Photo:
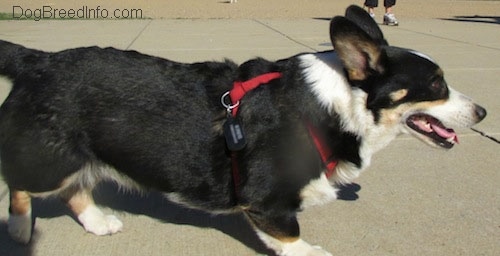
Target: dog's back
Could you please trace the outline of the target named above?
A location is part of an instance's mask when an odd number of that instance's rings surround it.
[[[224,155],[224,148],[212,149],[212,141],[217,138],[212,129],[214,117],[223,111],[218,98],[230,84],[236,66],[230,62],[222,63],[182,64],[129,51],[121,51],[110,48],[102,49],[95,47],[74,49],[56,53],[44,53],[5,42],[0,42],[2,61],[1,72],[14,81],[14,87],[0,110],[0,139],[3,174],[8,184],[13,188],[35,192],[44,192],[59,189],[66,178],[83,169],[88,169],[85,179],[79,178],[83,182],[97,182],[100,170],[106,170],[110,167],[116,168],[142,185],[166,191],[196,190],[190,185],[199,183],[182,179],[204,180],[216,187],[214,172],[204,171],[212,169],[212,155],[207,152],[219,152]],[[180,176],[177,183],[170,182],[171,176]]]

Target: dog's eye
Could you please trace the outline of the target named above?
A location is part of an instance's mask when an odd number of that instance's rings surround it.
[[[447,86],[445,81],[441,78],[440,79],[436,79],[432,81],[431,87],[432,91],[438,94],[438,95],[442,96],[446,95],[448,90],[447,91]]]
[[[432,86],[433,90],[437,90],[436,91],[440,89],[442,86],[441,87],[441,82],[439,81],[434,81],[431,86]]]

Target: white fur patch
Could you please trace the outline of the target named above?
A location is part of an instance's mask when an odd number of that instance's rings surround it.
[[[301,239],[300,239],[295,242],[291,243],[283,243],[283,247],[282,254],[280,255],[291,256],[331,256],[333,255],[321,248],[322,247],[316,246],[312,246],[306,242]]]
[[[335,52],[323,52],[325,53],[305,54],[300,56],[301,64],[306,81],[310,86],[312,91],[322,106],[333,115],[334,114],[338,115],[332,118],[339,116],[343,131],[348,131],[358,136],[361,140],[360,151],[360,156],[362,160],[362,166],[358,167],[350,163],[346,163],[340,162],[337,167],[335,175],[331,178],[338,183],[349,183],[355,178],[359,176],[360,171],[369,165],[372,154],[386,146],[391,141],[400,133],[400,123],[392,127],[382,124],[375,124],[373,114],[366,107],[367,94],[363,90],[351,86],[345,76],[342,64]]]
[[[104,180],[113,181],[120,185],[120,189],[127,190],[143,191],[142,190],[141,186],[133,180],[127,176],[118,172],[112,167],[106,164],[102,163],[89,163],[81,169],[76,175],[76,182],[79,182],[81,187],[92,188],[99,182]]]
[[[362,169],[356,167],[353,163],[347,162],[339,162],[337,165],[334,173],[330,179],[339,184],[349,184],[361,174]],[[364,166],[367,166],[371,160],[370,156],[366,156],[363,158],[363,162]]]
[[[30,241],[32,230],[32,222],[31,209],[26,214],[22,215],[18,215],[10,214],[8,220],[8,232],[12,239],[20,243],[26,244]]]
[[[31,194],[37,197],[46,197],[59,194],[59,193],[72,186],[80,188],[86,188],[91,189],[95,187],[99,182],[107,180],[116,182],[120,187],[120,189],[128,191],[129,190],[139,191],[139,192],[143,191],[140,185],[134,181],[130,178],[120,173],[113,168],[108,165],[100,163],[87,163],[78,171],[67,178],[62,182],[62,186],[56,190],[47,192],[37,193],[33,193]]]
[[[283,244],[282,242],[274,238],[260,230],[255,228],[255,230],[258,236],[265,245],[269,248],[273,250],[279,255],[279,254],[282,250]]]
[[[113,215],[104,215],[102,211],[94,205],[90,205],[79,215],[77,216],[79,221],[84,227],[86,231],[98,235],[104,235],[113,234],[118,232],[122,230],[123,225],[121,221]]]
[[[353,89],[344,75],[342,63],[334,52],[327,52],[325,53],[307,54],[300,56],[301,64],[306,81],[311,87],[311,91],[315,94],[320,104],[331,114],[336,113],[339,115],[341,123],[344,129],[360,135],[359,130],[364,122],[364,117],[358,119],[357,117],[366,115],[366,110],[361,113],[356,113],[358,108],[354,106],[361,101],[356,99],[353,93]],[[356,122],[361,120],[361,124]]]
[[[449,87],[449,99],[443,104],[434,106],[423,112],[433,116],[437,118],[445,125],[451,127],[463,127],[461,128],[469,127],[473,125],[478,122],[476,114],[476,106],[472,100],[472,99]]]
[[[257,229],[256,228],[256,232],[259,237],[264,243],[269,248],[275,251],[277,255],[284,256],[330,256],[333,255],[318,246],[313,246],[301,239],[299,239],[293,242],[284,242],[280,241]]]
[[[321,105],[330,112],[345,113],[349,113],[352,96],[349,83],[343,74],[343,68],[342,64],[334,52],[327,53],[307,54],[300,56],[302,66],[306,80],[311,85],[311,89],[318,99]]]
[[[337,190],[329,182],[324,173],[318,179],[312,180],[302,190],[300,194],[302,201],[301,208],[304,209],[311,206],[320,205],[325,204],[334,200],[337,198]]]
[[[359,88],[355,88],[351,86],[346,78],[342,64],[335,52],[324,52],[326,53],[307,54],[300,56],[301,64],[306,81],[311,86],[311,90],[316,96],[321,105],[331,114],[336,113],[339,117],[344,130],[349,131],[355,134],[363,135],[373,122],[373,115],[366,108],[366,104],[367,94]]]

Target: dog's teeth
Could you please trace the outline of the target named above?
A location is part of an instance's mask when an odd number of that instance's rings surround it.
[[[422,130],[423,130],[427,132],[432,132],[433,130],[431,124],[428,122],[427,122],[422,126]]]

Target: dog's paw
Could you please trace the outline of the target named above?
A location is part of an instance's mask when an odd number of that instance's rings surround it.
[[[284,244],[282,252],[277,254],[284,256],[333,256],[330,253],[322,249],[321,247],[317,246],[312,246],[306,242],[300,239],[296,241],[296,242]]]
[[[110,235],[118,232],[122,230],[123,226],[122,222],[114,215],[104,215],[97,207],[93,206],[89,206],[86,210],[79,215],[78,218],[81,223],[84,227],[86,231],[100,236],[105,235]]]
[[[12,239],[17,242],[25,244],[29,243],[31,238],[32,228],[32,218],[30,212],[24,215],[16,215],[10,214],[8,220],[8,232]]]
[[[312,251],[311,251],[306,255],[311,256],[332,256],[332,254],[326,251],[319,246],[312,246]]]
[[[108,229],[112,235],[113,234],[122,231],[123,227],[123,223],[115,216],[113,215],[107,215],[106,218],[108,226]]]

